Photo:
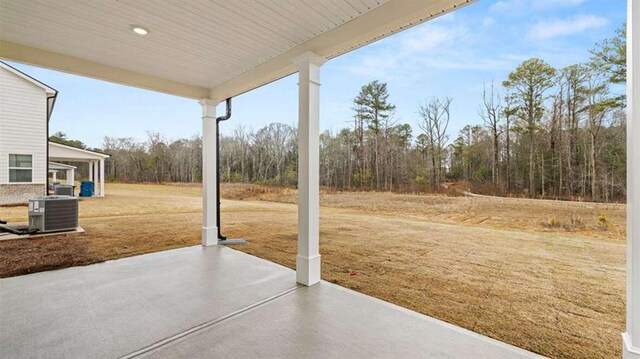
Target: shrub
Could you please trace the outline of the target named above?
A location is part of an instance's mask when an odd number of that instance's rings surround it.
[[[422,176],[418,175],[415,179],[414,181],[417,186],[419,186],[424,187],[428,185],[428,182],[426,178]]]
[[[608,230],[610,226],[610,222],[605,212],[600,212],[598,216],[598,225],[601,230]]]
[[[557,228],[561,226],[559,221],[555,216],[548,219],[546,226],[550,228]]]

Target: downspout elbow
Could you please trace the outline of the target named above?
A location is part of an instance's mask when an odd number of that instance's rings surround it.
[[[225,116],[221,116],[216,118],[216,120],[218,123],[222,121],[226,121],[226,120],[230,119],[232,112],[231,98],[227,98],[225,102],[226,102],[226,112]]]

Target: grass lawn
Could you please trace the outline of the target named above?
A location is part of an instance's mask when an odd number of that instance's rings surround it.
[[[321,246],[323,279],[345,286],[547,356],[566,358],[616,358],[621,356],[620,333],[624,330],[625,310],[625,206],[515,199],[456,197],[382,193],[326,192],[321,197]],[[198,244],[201,231],[201,190],[197,185],[107,184],[107,198],[84,199],[80,202],[81,224],[87,233],[0,242],[0,276],[4,277],[91,263],[145,253]],[[297,223],[294,190],[245,185],[223,185],[223,234],[246,238],[250,243],[235,248],[293,268],[295,264]],[[0,219],[16,222],[26,222],[26,207],[0,208]]]

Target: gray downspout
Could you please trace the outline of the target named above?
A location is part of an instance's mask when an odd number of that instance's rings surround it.
[[[218,239],[222,241],[227,240],[227,238],[221,234],[221,216],[220,212],[221,208],[220,189],[220,140],[219,123],[230,119],[232,111],[231,102],[231,97],[226,100],[226,116],[221,116],[216,118],[216,164],[217,162],[216,171],[216,189],[217,199],[216,203],[217,209],[216,213],[217,219],[216,217],[218,232]]]
[[[53,96],[47,96],[47,104],[46,133],[46,147],[45,170],[45,181],[46,193],[47,197],[50,193],[49,186],[49,134],[50,129],[49,128],[49,124],[50,118],[54,108],[58,93],[56,91]]]

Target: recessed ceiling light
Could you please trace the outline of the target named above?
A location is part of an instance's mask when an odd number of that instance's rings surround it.
[[[138,25],[131,25],[131,30],[137,34],[140,35],[147,35],[149,32],[150,31],[146,28]]]

